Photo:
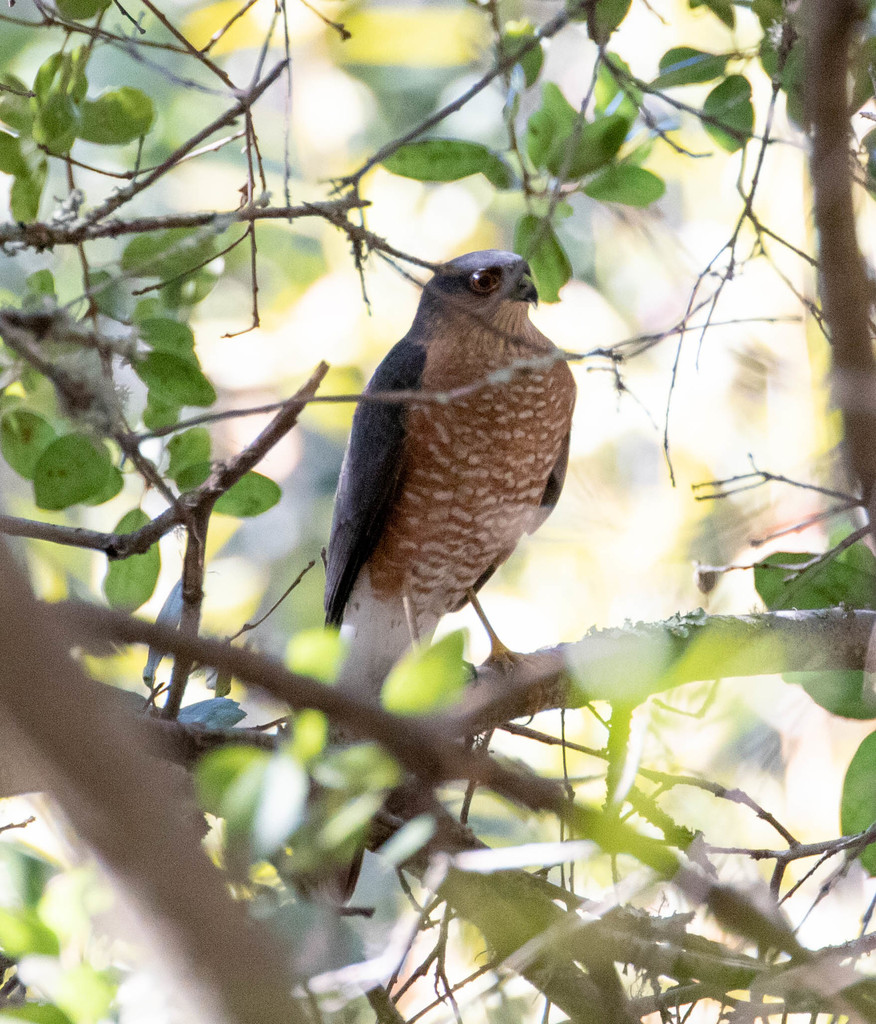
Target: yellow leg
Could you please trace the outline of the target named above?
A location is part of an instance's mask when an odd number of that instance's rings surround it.
[[[470,587],[466,595],[486,631],[491,643],[491,651],[487,661],[509,666],[519,661],[521,656],[507,647],[498,637],[486,616],[474,590]]]

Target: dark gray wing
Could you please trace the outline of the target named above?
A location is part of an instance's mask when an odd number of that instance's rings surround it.
[[[556,461],[548,478],[538,512],[533,518],[527,530],[532,535],[547,519],[555,507],[559,499],[565,480],[568,464],[570,445],[570,431],[564,438]]]
[[[325,601],[326,621],[327,625],[340,625],[345,607],[359,572],[379,541],[400,483],[402,455],[406,431],[407,410],[405,405],[361,402],[357,407],[338,485],[327,557]],[[419,389],[426,358],[426,350],[422,345],[406,337],[394,346],[379,365],[366,388],[366,393]]]

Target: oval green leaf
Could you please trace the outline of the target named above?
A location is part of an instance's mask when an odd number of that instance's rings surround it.
[[[546,302],[555,302],[559,300],[559,289],[572,277],[572,268],[568,258],[549,222],[533,215],[525,215],[518,224],[515,231],[514,250],[529,261],[540,299]]]
[[[140,338],[155,351],[169,352],[183,358],[193,359],[195,341],[193,333],[189,325],[167,317],[151,317],[143,320],[139,325]]]
[[[616,113],[582,125],[570,154],[569,150],[573,145],[574,130],[568,135],[555,141],[551,147],[546,159],[546,166],[553,175],[562,176],[564,180],[574,180],[592,172],[609,163],[618,151],[625,140],[630,128],[630,121],[622,115]]]
[[[588,183],[583,190],[591,198],[604,202],[614,202],[637,207],[645,207],[661,198],[665,192],[665,183],[660,177],[645,169],[631,165],[616,165],[608,168]]]
[[[536,167],[543,167],[551,148],[558,138],[568,138],[576,118],[576,112],[555,83],[546,81],[542,88],[542,103],[540,109],[531,115],[528,121],[525,142],[527,154]]]
[[[171,438],[167,445],[169,460],[168,475],[179,483],[179,477],[188,467],[201,463],[207,463],[208,473],[211,454],[211,442],[210,435],[207,429],[202,427],[193,427]],[[203,482],[206,476],[195,485],[187,485],[184,490]]]
[[[731,75],[712,90],[707,97],[703,107],[703,113],[718,123],[704,121],[703,125],[709,135],[726,151],[733,152],[741,148],[752,134],[754,125],[754,111],[751,99],[751,86],[745,77],[740,75]]]
[[[448,708],[459,699],[468,678],[468,670],[463,661],[464,632],[458,629],[429,646],[416,647],[402,658],[391,671],[382,689],[381,700],[387,710],[400,715],[423,714]]]
[[[665,53],[659,63],[660,75],[651,83],[654,88],[663,88],[705,82],[724,77],[728,56],[709,53],[685,46],[671,48]]]
[[[111,561],[103,585],[104,593],[111,606],[132,611],[144,604],[152,595],[160,572],[161,564],[159,547],[156,542],[144,553],[133,555],[123,560]],[[132,509],[118,523],[114,532],[121,534],[131,533],[147,525],[150,521],[148,516],[140,509]]]
[[[55,430],[43,417],[23,409],[15,409],[4,414],[0,422],[0,452],[13,470],[26,479],[33,479],[36,464],[43,452],[57,436]]]
[[[182,406],[186,405],[204,407],[213,404],[216,399],[216,393],[212,385],[193,361],[167,352],[153,351],[134,365],[136,373],[158,397],[168,404]]]
[[[500,55],[503,59],[515,56],[523,47],[534,39],[535,32],[531,23],[525,20],[507,23],[500,39]],[[526,86],[531,87],[536,81],[543,65],[544,55],[540,40],[521,57],[518,63],[523,72]]]
[[[280,487],[272,480],[256,472],[249,472],[238,481],[216,501],[214,508],[215,512],[240,517],[251,517],[258,516],[278,502],[282,493]]]
[[[111,0],[55,0],[55,4],[63,17],[72,20],[88,20],[109,7]]]
[[[106,91],[93,100],[85,100],[82,105],[79,123],[76,133],[79,138],[89,142],[107,145],[126,144],[146,135],[154,122],[154,108],[151,98],[140,90],[129,86],[123,86],[117,89]]]
[[[41,508],[49,510],[60,510],[95,496],[103,489],[113,468],[108,451],[102,444],[97,444],[87,434],[73,433],[58,438],[49,444],[40,455],[35,465],[33,479],[36,505]]]
[[[510,188],[513,183],[513,176],[505,161],[482,144],[457,139],[427,139],[402,146],[382,162],[385,168],[395,174],[423,181],[444,182],[457,180],[481,172],[498,188]]]
[[[853,757],[845,775],[840,806],[841,831],[846,835],[858,833],[868,828],[876,819],[876,731],[867,736],[861,743]],[[871,875],[876,874],[876,846],[869,846],[861,855],[860,859],[863,866]]]

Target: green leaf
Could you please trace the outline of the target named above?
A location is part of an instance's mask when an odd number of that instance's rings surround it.
[[[70,1017],[59,1008],[53,1004],[28,1001],[19,1006],[9,1006],[3,1009],[1,1017],[25,1021],[31,1024],[73,1024]]]
[[[833,714],[841,717],[859,720],[866,720],[876,718],[876,693],[873,692],[871,678],[862,671],[849,670],[843,671],[806,672],[783,673],[782,677],[787,683],[800,685],[813,701]]]
[[[588,196],[603,202],[615,202],[638,207],[645,207],[662,197],[665,191],[665,183],[660,177],[645,169],[630,165],[621,164],[609,167],[586,185],[583,190]]]
[[[164,402],[181,406],[191,406],[206,407],[216,401],[216,394],[212,385],[196,364],[187,359],[166,352],[154,351],[135,364],[135,371],[149,388],[150,392],[155,391]]]
[[[501,36],[499,48],[501,58],[505,58],[515,56],[523,46],[533,40],[535,33],[533,26],[528,20],[521,20],[508,22]],[[537,79],[543,65],[544,55],[540,41],[520,59],[519,64],[524,74],[526,86],[531,87]]]
[[[96,506],[105,503],[118,495],[122,489],[124,482],[121,472],[116,466],[112,466],[103,486],[82,503],[92,506]]]
[[[186,324],[173,319],[162,317],[150,317],[141,321],[139,325],[140,338],[155,351],[167,352],[197,362],[194,353],[195,340],[191,328]]]
[[[212,462],[208,461],[201,461],[188,464],[180,469],[176,476],[176,482],[182,492],[193,490],[205,482],[208,478],[212,470]]]
[[[731,75],[712,90],[704,103],[703,112],[710,117],[715,119],[729,131],[712,123],[703,122],[706,131],[722,148],[729,152],[733,152],[741,148],[752,133],[754,125],[754,111],[751,101],[751,87],[746,78],[740,75]]]
[[[610,36],[620,25],[625,18],[630,9],[632,0],[597,0],[594,13],[590,20],[592,37],[599,45],[607,42]]]
[[[445,182],[457,180],[481,172],[498,188],[510,188],[514,182],[510,169],[503,159],[480,143],[454,139],[427,139],[402,146],[382,162],[385,168],[395,174],[423,181]]]
[[[864,543],[854,545],[836,557],[819,565],[799,576],[793,577],[793,566],[803,564],[818,556],[812,553],[790,552],[776,552],[755,566],[754,575],[755,588],[769,610],[813,609],[833,607],[843,604],[856,608],[872,608],[876,602],[876,559]]]
[[[0,121],[8,125],[23,136],[29,136],[33,119],[33,114],[27,94],[29,90],[23,81],[11,74],[0,74],[0,86],[6,86],[6,89],[0,88]]]
[[[846,835],[858,833],[868,828],[876,819],[876,731],[867,736],[860,744],[849,765],[844,780],[840,806],[841,831]],[[871,875],[876,874],[876,846],[869,846],[860,856],[861,864]]]
[[[761,26],[765,31],[770,29],[773,25],[780,24],[784,17],[784,9],[783,0],[753,0],[751,7],[753,13],[757,16],[761,23]]]
[[[0,909],[0,948],[9,955],[15,958],[31,955],[57,956],[61,950],[57,935],[41,919],[34,908]]]
[[[0,172],[15,176],[28,173],[28,168],[21,151],[19,138],[0,130]]]
[[[72,98],[63,91],[52,91],[39,107],[32,128],[32,137],[36,143],[45,147],[52,153],[61,154],[69,150],[76,137],[78,113]]]
[[[169,457],[168,475],[179,483],[179,475],[190,466],[200,463],[207,463],[209,474],[209,467],[211,455],[211,441],[209,431],[202,427],[195,427],[176,435],[168,441],[167,446]],[[193,486],[198,486],[206,477]],[[183,489],[188,489],[193,485],[188,485]]]
[[[36,102],[39,106],[46,101],[56,77],[64,62],[63,53],[57,52],[50,55],[38,68],[34,81],[33,90]]]
[[[160,572],[161,564],[159,545],[155,543],[146,552],[133,555],[125,559],[111,561],[103,585],[104,594],[112,607],[122,608],[132,611],[142,605],[152,596]],[[151,519],[139,508],[127,512],[116,525],[115,532],[121,534],[131,533],[147,525]]]
[[[121,268],[133,276],[156,277],[167,280],[185,275],[212,257],[216,251],[215,235],[205,235],[204,230],[182,229],[169,230],[136,236],[128,243],[122,253]]]
[[[177,717],[180,722],[191,725],[198,725],[207,729],[228,729],[233,727],[246,717],[246,712],[242,710],[238,702],[224,697],[214,697],[190,704],[181,709]]]
[[[155,112],[151,98],[140,90],[129,86],[123,86],[117,89],[105,91],[93,100],[86,100],[82,103],[80,120],[76,133],[80,139],[97,144],[112,145],[125,144],[140,138],[148,133],[154,121]]]
[[[617,82],[608,65],[612,65],[627,76],[631,74],[629,66],[623,59],[613,53],[607,53],[598,68],[594,94],[595,111],[597,115],[622,114],[631,124],[637,116],[642,97],[642,91],[627,83],[623,89]]]
[[[148,393],[146,407],[143,414],[143,423],[147,430],[156,430],[178,423],[181,408],[178,404],[167,401],[152,392]]]
[[[40,200],[47,175],[48,166],[45,158],[40,157],[27,173],[20,174],[14,180],[10,195],[10,209],[14,219],[23,223],[31,222],[37,218]]]
[[[297,631],[289,641],[286,652],[286,663],[291,671],[312,677],[327,683],[335,681],[344,658],[347,647],[338,630],[329,628],[314,628]]]
[[[726,55],[717,55],[685,46],[670,49],[664,54],[659,63],[660,75],[651,83],[654,88],[662,88],[710,81],[724,76],[728,59]]]
[[[62,16],[70,20],[87,20],[110,7],[111,0],[55,0],[55,4]]]
[[[689,0],[689,5],[690,9],[695,9],[701,7],[706,7],[729,28],[734,28],[736,23],[735,16],[735,11],[731,0]]]
[[[282,494],[280,487],[272,480],[256,472],[248,472],[217,500],[214,506],[215,512],[240,517],[251,517],[258,516],[278,502]]]
[[[803,41],[798,39],[785,56],[780,71],[780,60],[775,41],[775,36],[771,33],[766,33],[761,43],[760,56],[762,66],[771,79],[777,81],[786,95],[787,112],[790,119],[800,126],[805,125],[804,100],[804,92],[806,68]],[[861,102],[872,94],[873,89],[870,71],[876,52],[876,41],[871,40],[869,47],[865,45],[864,49],[870,52],[864,57],[865,68],[861,69],[866,77],[864,82],[858,77],[853,96],[853,110],[857,104],[857,99],[862,97]]]
[[[555,302],[559,300],[559,289],[572,277],[572,268],[567,256],[548,221],[531,215],[525,215],[519,222],[515,231],[514,250],[529,261],[540,299],[546,302]]]
[[[630,120],[619,114],[612,114],[581,125],[571,155],[568,150],[572,145],[574,130],[564,137],[556,139],[547,155],[546,166],[551,173],[566,180],[573,180],[593,172],[611,161],[625,140],[630,128]]]
[[[542,87],[542,101],[540,109],[531,115],[528,121],[525,141],[527,154],[536,167],[543,167],[552,146],[558,138],[567,138],[573,127],[577,113],[554,82],[545,82]]]
[[[418,646],[406,654],[394,667],[385,681],[381,695],[382,705],[389,711],[401,715],[422,714],[445,709],[455,704],[461,695],[468,678],[468,670],[462,659],[465,633],[458,629],[429,646]]]
[[[33,479],[37,461],[44,451],[57,435],[54,429],[43,417],[23,409],[14,409],[0,418],[0,452],[13,470],[26,479]]]
[[[98,444],[87,435],[80,433],[73,433],[59,437],[50,443],[43,451],[36,462],[33,479],[36,503],[38,507],[49,510],[60,510],[87,500],[101,491],[104,487],[113,467],[108,451],[102,444]]]
[[[26,279],[26,285],[28,293],[34,296],[43,296],[56,299],[57,295],[54,277],[50,269],[43,269],[30,274]]]

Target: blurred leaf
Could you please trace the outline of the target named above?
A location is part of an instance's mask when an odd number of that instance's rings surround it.
[[[86,20],[105,10],[110,6],[111,0],[55,0],[55,4],[63,17],[72,20]]]
[[[659,64],[660,75],[650,84],[656,88],[662,88],[710,81],[724,76],[728,59],[727,55],[716,55],[685,46],[671,48],[661,58]]]
[[[703,125],[709,135],[726,151],[733,152],[741,148],[746,140],[752,133],[754,125],[754,111],[751,101],[751,87],[747,79],[739,75],[731,75],[712,90],[707,97],[703,107],[703,112],[731,130],[733,135],[712,123],[704,122]]]
[[[866,178],[866,185],[868,190],[872,195],[876,195],[876,127],[864,136],[861,143],[867,158],[865,166]]]
[[[19,1006],[7,1006],[2,1011],[2,1017],[26,1021],[32,1024],[73,1024],[69,1016],[53,1004],[28,1001]]]
[[[169,457],[168,475],[178,483],[180,474],[195,463],[206,463],[209,471],[211,452],[211,438],[208,430],[203,427],[194,427],[173,436],[167,443],[167,450]],[[180,485],[182,489],[190,489],[191,485]],[[205,477],[193,486],[199,486]]]
[[[194,335],[189,325],[167,317],[149,317],[139,321],[139,331],[142,341],[156,351],[167,352],[196,362],[194,351],[195,340]]]
[[[554,82],[544,82],[542,88],[542,106],[530,116],[527,125],[525,144],[528,156],[536,167],[544,167],[550,149],[558,138],[567,138],[573,127],[577,113]]]
[[[32,295],[56,298],[56,290],[54,277],[51,271],[47,269],[42,269],[31,274],[26,278],[27,291]]]
[[[23,223],[31,222],[37,218],[40,200],[48,171],[47,160],[40,156],[26,172],[15,177],[10,194],[10,210],[14,219]]]
[[[154,107],[151,98],[138,89],[128,86],[102,92],[95,100],[85,100],[81,106],[79,122],[76,133],[79,138],[92,143],[108,145],[126,144],[147,134],[154,121]]]
[[[381,694],[382,704],[387,710],[397,714],[425,714],[452,706],[460,697],[468,678],[468,670],[462,659],[465,633],[458,629],[428,646],[417,646],[405,655],[392,669],[384,684]]]
[[[4,131],[0,131],[0,172],[11,175],[17,176],[28,171],[27,165],[21,152],[20,142],[18,138]]]
[[[76,107],[70,96],[61,91],[53,91],[48,95],[43,103],[39,105],[32,127],[32,137],[37,144],[43,146],[54,154],[62,154],[69,150],[75,140],[78,120]]]
[[[844,835],[854,834],[866,830],[876,819],[876,732],[870,734],[861,742],[848,767],[843,785],[840,807],[841,830]],[[872,875],[876,874],[876,846],[871,845],[860,855],[860,860],[865,869]]]
[[[383,790],[397,785],[401,777],[400,769],[394,759],[376,743],[363,742],[333,750],[315,764],[313,769],[314,779],[326,788],[359,793]]]
[[[136,373],[158,397],[167,403],[172,405],[205,407],[214,403],[216,399],[215,390],[196,364],[188,359],[165,352],[154,351],[135,363]]]
[[[260,515],[278,502],[282,494],[280,487],[272,480],[258,473],[250,471],[215,501],[214,510],[219,513],[240,517],[252,517]]]
[[[161,568],[160,547],[156,542],[146,552],[121,559],[110,561],[103,585],[104,594],[111,606],[132,611],[146,602],[153,594]],[[131,533],[147,525],[150,521],[149,516],[137,507],[124,515],[115,527],[115,532],[121,534]]]
[[[604,202],[615,202],[638,207],[645,207],[662,197],[665,192],[665,183],[660,177],[645,169],[630,165],[621,164],[609,167],[585,185],[582,191],[592,198]]]
[[[211,265],[201,267],[182,277],[168,281],[162,289],[162,296],[165,303],[169,308],[176,309],[196,304],[208,296],[222,275]]]
[[[33,112],[28,98],[25,94],[29,91],[25,83],[15,76],[8,73],[0,73],[0,86],[7,86],[5,90],[0,87],[0,121],[8,125],[25,137],[29,136],[33,119]]]
[[[532,215],[525,215],[519,222],[515,231],[514,250],[529,261],[540,299],[546,302],[555,302],[559,300],[559,290],[572,276],[571,265],[549,222]]]
[[[186,274],[213,257],[216,252],[216,236],[200,230],[186,229],[172,229],[135,236],[126,246],[121,257],[121,266],[124,271],[135,276],[156,277],[166,281]]]
[[[502,59],[516,55],[524,45],[533,40],[535,33],[533,25],[527,20],[507,22],[500,39],[499,54]],[[519,64],[523,71],[526,86],[531,87],[536,81],[543,65],[544,55],[540,41],[520,59]]]
[[[597,70],[597,79],[594,91],[595,112],[600,115],[620,114],[632,124],[638,114],[638,106],[641,102],[642,92],[631,85],[621,88],[608,66],[610,64],[627,75],[631,74],[629,66],[623,59],[613,53],[607,53]]]
[[[13,470],[26,479],[33,479],[37,461],[43,452],[57,436],[55,430],[43,417],[23,409],[15,409],[4,414],[0,420],[0,452]]]
[[[422,814],[407,822],[386,842],[378,850],[380,856],[395,866],[399,866],[422,849],[435,833],[436,825],[434,818],[430,815]]]
[[[241,709],[238,702],[224,697],[215,697],[184,706],[178,714],[178,721],[190,725],[199,725],[207,729],[230,729],[246,717],[246,712]]]
[[[546,156],[546,166],[553,175],[562,176],[564,180],[574,180],[592,172],[608,163],[618,151],[625,140],[630,127],[629,119],[619,114],[611,114],[589,123],[582,124],[571,152],[574,130],[567,136],[555,140]]]
[[[765,30],[770,29],[773,25],[780,24],[784,17],[784,11],[783,0],[753,0],[751,7],[753,13],[757,16],[761,23],[761,27]]]
[[[37,105],[44,103],[63,63],[63,53],[56,52],[51,54],[39,67],[34,80],[33,91]]]
[[[298,631],[292,636],[286,650],[286,663],[291,671],[315,678],[323,682],[333,682],[336,678],[348,647],[337,629],[325,628],[314,628]]]
[[[60,510],[89,499],[104,487],[113,467],[108,451],[102,444],[97,444],[86,434],[72,433],[55,439],[43,450],[35,465],[33,478],[36,503],[38,507],[49,510]]]
[[[282,847],[288,838],[302,822],[309,790],[309,780],[301,765],[285,750],[280,749],[272,756],[265,767],[253,822],[253,849],[256,857],[265,857]]]
[[[178,423],[181,406],[174,402],[169,402],[150,391],[147,397],[147,403],[143,415],[143,423],[147,430],[155,430]]]
[[[104,485],[86,499],[83,500],[83,504],[95,506],[105,503],[118,495],[122,489],[124,484],[124,479],[119,469],[115,466],[111,466],[110,471],[105,480]]]
[[[735,11],[731,0],[689,0],[689,8],[694,9],[701,7],[705,7],[717,16],[727,27],[731,29],[735,27]]]
[[[794,570],[785,566],[793,567],[810,561],[818,556],[812,553],[790,552],[776,552],[755,566],[754,575],[755,588],[769,610],[812,609],[834,607],[843,603],[855,608],[872,608],[876,603],[876,558],[862,542],[796,577],[789,579]]]
[[[248,746],[233,744],[209,752],[201,758],[195,769],[194,775],[200,805],[209,813],[223,818],[226,796],[241,776],[251,770],[263,770],[271,755],[265,751]]]
[[[632,0],[597,0],[593,15],[590,20],[592,37],[599,45],[607,42],[609,37],[620,25],[625,18],[630,9]]]
[[[787,683],[800,685],[813,701],[833,714],[842,717],[859,720],[866,720],[876,718],[876,695],[873,691],[871,677],[862,671],[838,671],[782,673],[782,677]]]
[[[169,628],[177,628],[180,622],[183,604],[182,585],[182,580],[178,580],[167,596],[156,619],[156,623]],[[154,687],[156,671],[165,656],[164,652],[150,646],[146,664],[143,671],[143,681],[150,690]]]
[[[26,907],[11,909],[0,907],[0,948],[11,957],[18,958],[28,955],[58,956],[60,949],[58,937],[41,919],[35,909]]]
[[[346,64],[417,68],[421,73],[425,69],[467,67],[478,55],[483,32],[482,14],[470,7],[436,2],[415,7],[398,4],[354,6],[344,14],[343,21],[352,38],[335,43],[338,60]],[[256,36],[251,45],[260,46],[260,37]]]
[[[212,462],[208,461],[202,461],[200,462],[194,462],[180,468],[176,474],[175,479],[181,491],[186,491],[193,490],[205,482],[208,478],[212,470]]]
[[[779,54],[776,48],[775,39],[768,33],[763,38],[760,49],[760,57],[763,68],[772,80],[777,80],[786,95],[787,113],[791,120],[799,126],[803,126],[806,122],[804,110],[805,63],[804,44],[799,38],[785,56],[781,72],[779,70]],[[864,96],[866,100],[872,93],[873,89],[871,81]],[[866,74],[868,79],[870,63],[868,61]],[[870,57],[876,56],[871,49]]]
[[[96,970],[91,964],[79,963],[65,969],[61,977],[56,996],[58,1004],[71,1015],[76,1024],[97,1024],[98,1021],[107,1019],[116,994],[117,987],[109,972]]]
[[[510,169],[503,159],[480,143],[454,139],[427,139],[402,146],[383,161],[383,166],[392,173],[424,181],[454,181],[476,173],[482,173],[498,188],[510,188],[514,182]]]
[[[292,721],[292,738],[289,744],[289,751],[296,760],[303,765],[307,765],[324,750],[328,737],[328,720],[325,714],[314,709],[306,709],[297,713]]]

